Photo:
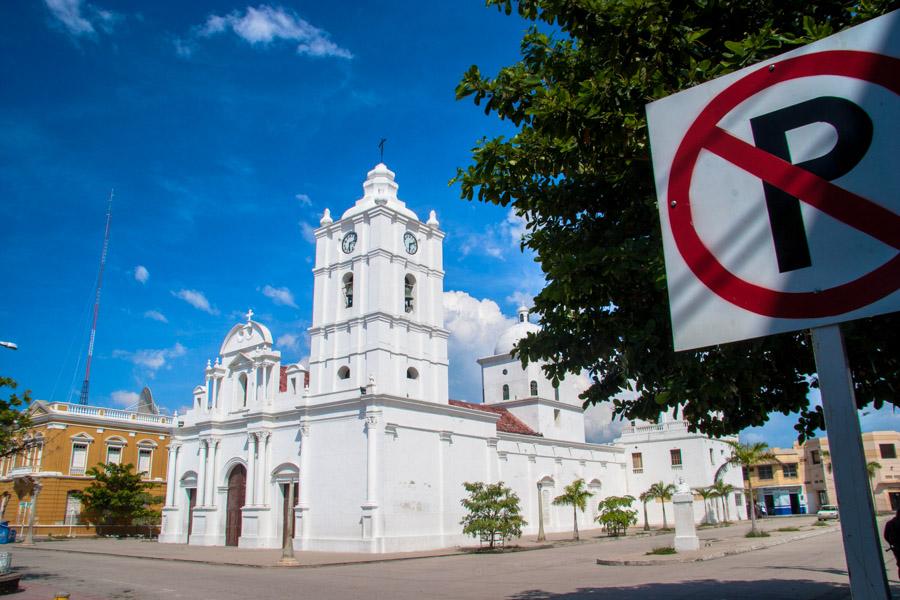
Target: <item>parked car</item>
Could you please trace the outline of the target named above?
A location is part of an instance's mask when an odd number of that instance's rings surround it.
[[[837,505],[822,505],[819,511],[816,513],[818,520],[822,520],[839,519],[839,514]]]

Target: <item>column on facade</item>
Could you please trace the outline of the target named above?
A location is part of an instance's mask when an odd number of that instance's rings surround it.
[[[486,479],[488,483],[495,483],[499,480],[498,473],[499,466],[498,463],[498,454],[497,450],[498,440],[497,438],[488,438],[486,441]]]
[[[216,474],[216,466],[220,442],[216,439],[210,441],[212,455],[208,462],[208,471],[206,479],[207,484],[206,501],[203,503],[208,506],[215,506]]]
[[[177,445],[170,443],[168,450],[168,457],[166,477],[166,506],[174,506],[176,470]]]
[[[201,455],[198,473],[198,501],[201,506],[206,506],[206,479],[208,456],[208,440],[200,440],[200,449]]]
[[[250,433],[248,439],[248,480],[246,488],[248,492],[245,504],[252,505],[256,505],[256,490],[255,486],[257,465],[256,466],[257,457],[258,439],[256,433]]]
[[[439,507],[440,521],[440,532],[443,536],[447,532],[446,514],[445,516],[447,487],[446,482],[446,464],[449,459],[450,447],[452,440],[452,433],[449,431],[439,431],[438,464]]]
[[[213,378],[208,361],[207,365],[206,388],[206,397],[204,403],[205,404],[204,408],[207,412],[214,406],[213,385]]]
[[[377,505],[377,434],[378,414],[373,411],[366,411],[366,418],[367,448],[367,487],[366,504],[372,506]]]
[[[304,506],[308,505],[309,499],[309,492],[310,444],[310,426],[308,420],[301,420],[299,431],[300,435],[300,455],[299,478],[300,483],[298,503]]]
[[[269,461],[270,440],[271,432],[265,432],[260,434],[260,442],[262,447],[260,451],[261,457],[261,463],[258,476],[258,490],[257,497],[260,504],[268,505],[268,484],[270,470]]]

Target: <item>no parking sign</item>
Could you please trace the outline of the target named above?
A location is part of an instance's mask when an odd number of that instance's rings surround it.
[[[789,53],[649,104],[647,114],[665,252],[675,350],[683,350],[850,320],[900,310],[900,101],[900,42],[897,11]]]

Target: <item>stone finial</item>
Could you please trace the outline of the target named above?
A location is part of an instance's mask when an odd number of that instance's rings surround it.
[[[326,207],[320,220],[320,225],[322,226],[327,225],[333,223],[333,220],[329,209]]]
[[[215,365],[217,368],[220,364],[219,357],[217,356],[215,360]]]
[[[209,369],[211,368],[211,361],[212,360],[208,359],[206,368]]]
[[[431,210],[429,214],[429,219],[428,217],[427,225],[434,227],[438,227],[439,226],[439,222],[436,217],[436,212],[435,210]]]

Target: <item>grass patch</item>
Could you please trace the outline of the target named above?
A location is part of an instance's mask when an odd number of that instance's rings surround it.
[[[770,537],[770,533],[761,530],[756,532],[751,531],[746,534],[745,537],[750,538],[755,538]]]
[[[650,551],[645,553],[645,555],[672,555],[677,553],[674,547],[669,546],[667,547],[659,547],[655,548]]]
[[[789,527],[783,527],[776,529],[776,531],[781,532],[797,532],[801,530],[797,527],[793,527],[787,526]]]
[[[829,526],[830,525],[826,522],[828,521],[821,520],[819,520],[812,524],[814,525],[812,526],[825,527]]]

